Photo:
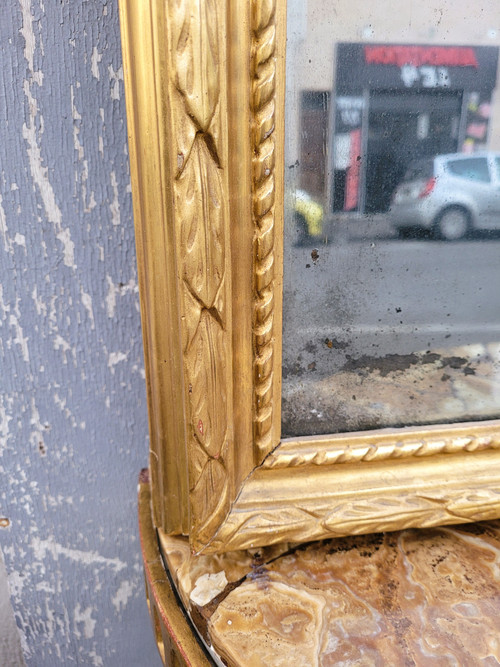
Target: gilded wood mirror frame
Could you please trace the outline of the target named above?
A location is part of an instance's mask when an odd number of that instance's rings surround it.
[[[166,532],[189,534],[194,552],[224,551],[287,541],[304,541],[334,536],[472,521],[500,517],[500,421],[406,428],[280,440],[284,122],[285,0],[120,0],[131,168],[149,407],[154,522]]]

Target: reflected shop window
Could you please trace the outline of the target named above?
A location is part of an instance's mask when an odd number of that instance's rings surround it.
[[[285,212],[282,425],[283,437],[344,432],[394,426],[460,422],[500,417],[500,110],[498,5],[495,0],[480,2],[427,0],[417,3],[383,1],[369,6],[362,0],[288,0],[285,162]]]

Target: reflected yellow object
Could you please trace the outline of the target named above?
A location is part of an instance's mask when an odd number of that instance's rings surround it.
[[[307,233],[312,237],[318,237],[322,234],[324,213],[322,206],[311,198],[306,192],[298,190],[296,194],[294,209],[296,213],[302,216],[307,226]]]

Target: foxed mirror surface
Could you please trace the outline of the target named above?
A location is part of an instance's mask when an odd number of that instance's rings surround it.
[[[392,426],[445,423],[492,418],[500,415],[500,95],[498,56],[500,41],[499,11],[497,1],[429,0],[418,2],[346,0],[289,0],[287,19],[287,72],[286,95],[282,433],[283,437],[353,431]]]

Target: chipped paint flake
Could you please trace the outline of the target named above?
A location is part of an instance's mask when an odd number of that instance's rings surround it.
[[[94,636],[94,632],[97,621],[92,618],[93,607],[89,607],[82,609],[79,603],[75,606],[74,615],[74,633],[77,638],[81,638],[82,634],[79,628],[80,625],[83,625],[83,635],[86,639],[90,639]]]
[[[10,437],[10,429],[9,424],[13,418],[11,413],[12,409],[13,399],[5,395],[0,394],[0,458],[3,454],[3,452],[6,448]]]
[[[44,436],[44,426],[41,422],[39,412],[35,403],[35,400],[32,396],[31,401],[31,415],[30,424],[33,428],[30,435],[30,442],[33,448],[37,449],[41,455],[45,455],[46,451]]]
[[[123,361],[127,360],[127,354],[122,352],[113,352],[109,354],[108,359],[108,369],[109,367],[113,373],[114,371],[114,366]]]
[[[14,307],[4,301],[3,294],[3,288],[0,283],[0,308],[3,316],[2,319],[8,321],[8,324],[14,332],[14,336],[12,338],[12,343],[19,345],[23,359],[28,365],[30,360],[28,346],[29,337],[23,335],[23,329],[20,323],[20,318],[19,299],[17,299]]]
[[[120,613],[126,606],[129,599],[132,595],[134,591],[135,586],[132,582],[128,580],[123,580],[115,595],[112,599],[112,602],[115,608],[117,613]]]
[[[56,200],[54,191],[48,177],[48,169],[43,164],[40,147],[37,142],[36,131],[36,102],[31,95],[29,88],[25,81],[25,94],[29,101],[32,112],[29,125],[23,123],[23,137],[26,141],[28,145],[28,154],[31,174],[34,182],[38,188],[44,207],[47,219],[53,224],[56,232],[56,237],[61,243],[63,247],[63,256],[65,265],[75,269],[76,267],[74,260],[74,245],[70,235],[69,228],[62,228],[62,215]]]
[[[14,569],[8,576],[8,580],[10,593],[12,597],[18,597],[22,593],[26,580],[22,573]]]
[[[120,210],[118,194],[118,185],[115,171],[111,171],[110,178],[113,191],[113,199],[110,205],[111,219],[114,226],[120,225]]]
[[[63,363],[66,364],[68,363],[67,357],[67,353],[70,351],[74,359],[76,356],[76,350],[59,334],[55,334],[54,341],[53,345],[55,350],[61,350],[63,354]]]
[[[37,134],[43,135],[43,116],[39,113],[37,101],[32,93],[32,86],[35,84],[41,87],[43,80],[41,73],[34,71],[34,55],[36,42],[33,27],[33,23],[29,0],[20,0],[23,18],[23,25],[21,31],[25,41],[25,48],[24,53],[31,75],[30,80],[24,81],[24,91],[28,104],[29,112],[29,121],[23,124],[22,134],[28,145],[28,153],[31,175],[41,197],[47,218],[54,226],[56,233],[56,237],[63,245],[64,264],[69,267],[76,268],[74,261],[74,244],[71,239],[69,228],[62,228],[62,216],[61,211],[56,201],[54,190],[48,176],[48,169],[43,163],[39,141]]]
[[[108,285],[108,292],[105,300],[108,318],[114,318],[115,311],[116,305],[116,295],[117,289],[110,276],[107,274],[106,278]]]
[[[111,64],[108,68],[109,77],[111,84],[111,98],[115,100],[120,100],[120,82],[123,81],[123,69],[121,66],[116,72]]]
[[[26,240],[24,235],[19,233],[16,233],[14,238],[14,242],[16,245],[24,247],[26,250]]]
[[[80,128],[82,117],[75,105],[75,100],[74,87],[73,84],[70,88],[71,105],[73,122],[73,142],[74,148],[78,156],[77,164],[78,168],[75,172],[75,182],[80,183],[81,191],[81,198],[84,205],[84,212],[89,213],[95,208],[96,204],[94,192],[90,192],[89,197],[87,191],[87,184],[89,176],[88,162],[85,157],[85,153],[83,145],[80,140]]]
[[[20,346],[22,354],[23,360],[27,363],[29,363],[28,337],[23,336],[23,330],[19,322],[18,318],[15,314],[11,313],[9,317],[9,325],[15,330],[16,334],[12,341]]]
[[[8,254],[13,252],[12,242],[8,235],[7,222],[5,212],[3,206],[3,199],[0,193],[0,234],[2,235],[4,244],[4,249]]]
[[[92,651],[88,653],[90,658],[91,658],[93,666],[96,667],[104,667],[104,663],[101,657],[97,655],[96,651]]]
[[[92,303],[92,298],[90,294],[83,291],[83,288],[81,288],[81,299],[82,303],[87,311],[91,322],[91,329],[94,330],[95,328],[95,323],[93,310]]]
[[[92,51],[91,60],[91,71],[93,76],[98,80],[100,79],[99,64],[102,59],[102,55],[98,51],[96,46],[94,46]]]
[[[126,284],[120,283],[115,285],[111,277],[107,274],[106,279],[108,286],[108,291],[105,299],[108,318],[115,318],[116,299],[117,295],[122,296],[130,293],[137,294],[138,292],[138,284],[132,279]]]
[[[34,61],[35,41],[35,37],[32,25],[33,18],[31,12],[31,2],[28,0],[20,0],[20,4],[22,12],[23,24],[20,31],[25,41],[24,56],[27,62],[30,73],[34,74]]]
[[[99,566],[103,565],[113,568],[115,572],[119,572],[128,566],[126,563],[117,558],[110,558],[104,557],[94,551],[86,551],[69,548],[58,543],[52,538],[44,540],[34,536],[31,543],[35,558],[43,562],[49,554],[55,561],[61,557],[66,558],[74,562],[89,566]]]

